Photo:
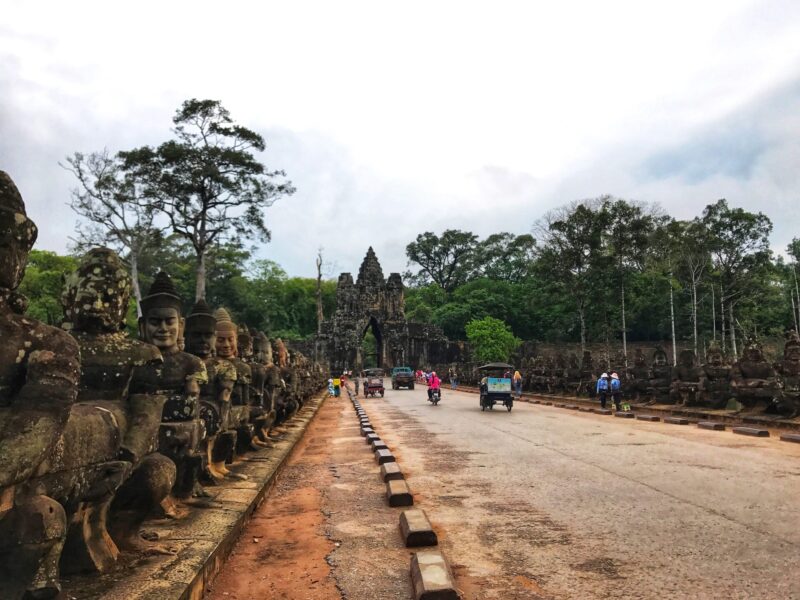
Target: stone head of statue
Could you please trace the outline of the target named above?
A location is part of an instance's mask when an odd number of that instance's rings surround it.
[[[131,278],[124,264],[115,252],[107,248],[94,248],[83,256],[76,271],[67,277],[61,299],[65,314],[64,329],[96,333],[108,333],[117,332],[123,329],[130,299],[132,286]]]
[[[284,368],[288,366],[288,358],[289,360],[288,352],[282,339],[278,338],[275,341],[275,347],[274,351],[277,355],[277,363],[280,368]]]
[[[254,345],[254,352],[256,360],[257,360],[263,364],[269,365],[273,363],[273,356],[272,345],[269,339],[265,333],[260,330],[254,338],[258,342],[257,349]]]
[[[254,349],[255,341],[248,328],[244,326],[239,326],[237,334],[237,352],[238,356],[244,359],[250,359],[254,354]]]
[[[712,341],[707,350],[706,355],[706,364],[715,367],[721,367],[724,363],[724,356],[722,351],[719,345],[716,341]]]
[[[238,352],[238,330],[237,326],[233,321],[228,311],[224,308],[219,308],[213,313],[216,320],[216,336],[215,349],[218,357],[226,359],[235,358]]]
[[[141,301],[142,316],[139,320],[139,330],[140,338],[156,346],[164,353],[175,352],[179,350],[179,339],[184,328],[185,324],[182,314],[182,302],[172,281],[165,271],[161,271],[156,276],[146,296]]]
[[[751,362],[761,362],[764,360],[762,347],[756,338],[752,337],[746,339],[743,355],[745,359]]]
[[[679,362],[682,366],[687,367],[693,367],[695,364],[695,356],[692,350],[685,349],[680,352],[679,357]]]
[[[666,353],[659,345],[654,351],[652,359],[652,365],[656,367],[662,367],[668,365]]]
[[[800,337],[796,331],[792,330],[787,334],[784,349],[784,362],[800,363]]]
[[[7,173],[0,171],[0,289],[12,291],[18,287],[23,277],[28,255],[36,240],[38,233],[37,227],[27,216],[22,198],[15,184]]]
[[[635,352],[634,361],[634,365],[637,367],[644,367],[646,364],[646,359],[644,354],[641,348],[637,348]]]
[[[195,303],[186,319],[185,326],[185,337],[186,351],[203,359],[212,357],[216,340],[216,320],[210,308],[206,302],[201,299]]]

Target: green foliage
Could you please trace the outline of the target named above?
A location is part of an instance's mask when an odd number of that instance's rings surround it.
[[[18,290],[29,299],[29,304],[26,314],[50,325],[60,326],[63,320],[63,311],[60,303],[60,299],[65,277],[77,268],[77,260],[70,256],[60,256],[52,252],[33,249],[30,254],[24,278]]]
[[[507,362],[511,355],[521,342],[503,321],[490,317],[472,320],[465,326],[467,337],[472,346],[475,358],[480,362]]]

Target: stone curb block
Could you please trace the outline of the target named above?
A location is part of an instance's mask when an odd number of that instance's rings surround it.
[[[375,434],[375,431],[370,427],[362,427],[361,430],[361,434],[364,438],[365,437],[370,434]]]
[[[576,405],[567,404],[569,405],[565,405],[564,408],[571,410],[578,410],[579,407]]]
[[[400,516],[400,528],[404,541],[406,547],[434,546],[438,545],[438,539],[426,514],[423,509],[410,509],[402,512]]]
[[[702,429],[718,431],[722,431],[726,429],[726,425],[720,422],[706,421],[701,421],[697,423],[698,428]]]
[[[600,415],[611,415],[612,413],[613,412],[609,409],[604,409],[601,408],[597,409],[593,409],[593,413]]]
[[[385,450],[379,450],[375,451],[375,458],[379,465],[390,462],[396,462],[394,455],[387,449]]]
[[[594,412],[594,409],[590,407],[589,407],[582,406],[578,407],[579,412],[585,412],[590,413]]]
[[[454,580],[449,567],[442,554],[434,550],[427,550],[414,553],[411,560],[411,575],[414,591],[414,600],[459,600],[459,595],[455,588]]]
[[[733,433],[743,435],[758,437],[769,437],[770,435],[769,431],[765,429],[756,428],[750,427],[733,427],[732,429]]]
[[[659,416],[651,415],[637,415],[636,418],[638,420],[650,422],[658,422],[661,420]]]
[[[783,434],[780,436],[780,440],[783,441],[796,443],[800,443],[800,434]]]
[[[546,406],[552,406],[553,404],[553,402],[551,401],[546,401],[542,403]]]
[[[403,480],[405,478],[397,462],[388,462],[381,465],[380,476],[381,480],[385,483],[391,480]]]
[[[613,413],[615,417],[622,418],[630,419],[635,418],[635,414],[631,412],[617,411]]]
[[[370,433],[372,434],[368,434],[365,436],[365,440],[366,444],[372,444],[373,440],[380,439],[378,435],[374,433]]]
[[[380,440],[375,440],[371,445],[371,447],[373,451],[384,450],[388,450],[388,446],[383,441],[379,439]]]
[[[669,424],[684,425],[689,425],[689,420],[685,418],[681,417],[665,417],[663,422]]]
[[[413,496],[405,480],[391,480],[386,483],[386,496],[390,507],[397,507],[412,506],[414,502],[413,500]]]

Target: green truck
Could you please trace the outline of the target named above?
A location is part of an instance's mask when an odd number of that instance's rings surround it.
[[[414,373],[410,367],[394,367],[391,373],[392,389],[397,390],[403,387],[413,390],[415,382]]]

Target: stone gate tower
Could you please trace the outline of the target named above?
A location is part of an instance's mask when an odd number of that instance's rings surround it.
[[[377,364],[387,369],[396,366],[424,367],[430,364],[446,361],[448,343],[441,329],[431,324],[410,323],[405,319],[404,304],[404,287],[400,273],[391,273],[386,280],[374,250],[370,247],[361,265],[355,283],[350,273],[340,273],[337,286],[335,315],[323,323],[321,335],[316,340],[318,355],[328,359],[333,373],[348,369],[361,369],[365,358],[361,354],[361,343],[368,329],[372,331],[376,341]]]

